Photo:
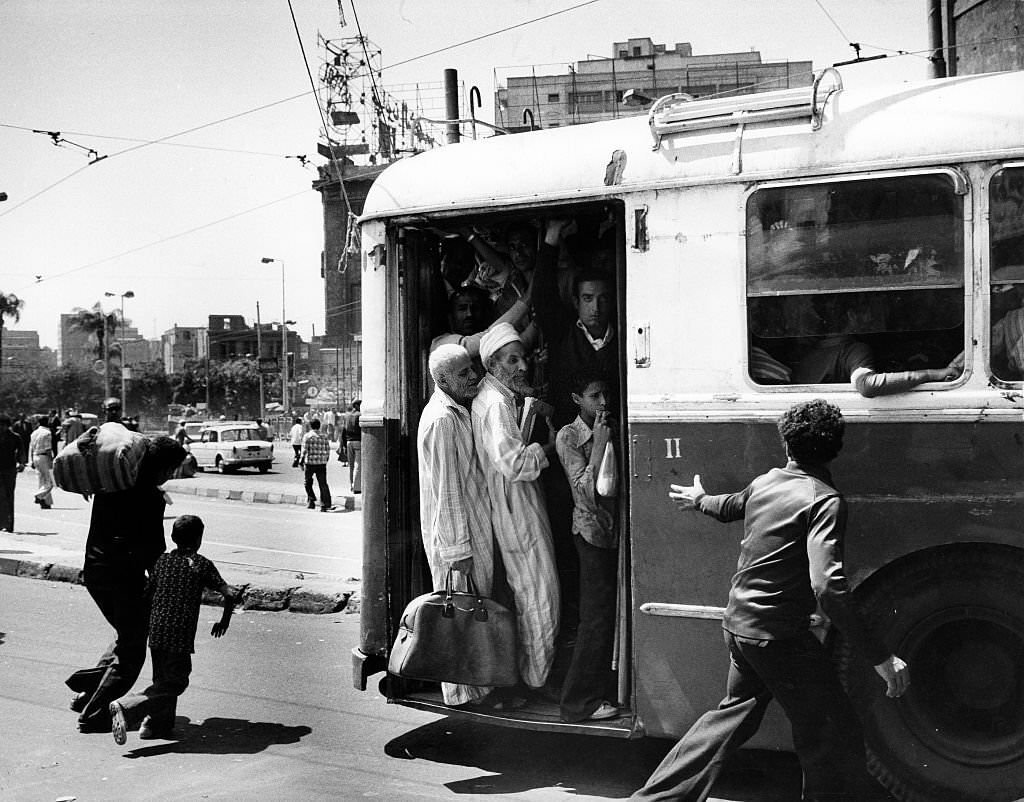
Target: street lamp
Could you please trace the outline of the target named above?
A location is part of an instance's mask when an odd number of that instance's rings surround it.
[[[286,417],[289,411],[287,377],[288,370],[287,361],[287,337],[285,303],[285,262],[281,259],[266,257],[261,257],[261,264],[277,263],[281,264],[282,325],[281,324],[282,345],[281,356],[282,360],[281,371],[282,397],[282,406]]]
[[[129,290],[122,293],[104,292],[105,297],[113,297],[120,296],[121,326],[121,395],[121,402],[123,414],[127,414],[126,393],[126,347],[125,342],[126,336],[124,306],[124,300],[127,298],[135,298],[134,291]]]

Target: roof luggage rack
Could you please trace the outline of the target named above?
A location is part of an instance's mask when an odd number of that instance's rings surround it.
[[[649,111],[648,120],[654,141],[653,151],[658,149],[664,136],[692,131],[741,126],[748,123],[777,122],[806,118],[814,131],[820,127],[824,103],[832,93],[842,89],[842,78],[834,68],[828,68],[817,75],[813,85],[766,93],[757,93],[705,100],[695,100],[689,95],[680,93],[664,96],[658,99]],[[824,98],[819,102],[819,85],[827,74],[835,77]]]

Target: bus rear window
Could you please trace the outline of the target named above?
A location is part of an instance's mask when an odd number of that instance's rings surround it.
[[[990,184],[989,207],[991,278],[990,318],[992,322],[990,334],[990,354],[992,375],[1001,381],[1018,382],[1024,380],[1024,168],[1014,167],[998,171]]]
[[[850,376],[823,371],[817,354],[843,340],[870,354],[876,370],[884,372],[944,367],[963,349],[964,302],[963,203],[948,175],[927,175],[837,182],[762,189],[750,194],[747,205],[746,257],[750,378],[757,384],[812,384],[849,382]]]

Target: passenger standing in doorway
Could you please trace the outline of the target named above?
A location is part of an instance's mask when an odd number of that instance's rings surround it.
[[[549,381],[548,400],[554,408],[553,423],[556,428],[564,427],[576,418],[577,408],[572,399],[571,377],[581,374],[603,375],[608,383],[608,408],[614,412],[618,407],[619,346],[612,318],[615,306],[613,278],[588,266],[576,274],[573,281],[573,311],[567,310],[561,302],[558,286],[557,263],[562,242],[576,230],[576,223],[554,218],[549,221],[536,261],[533,295],[536,317],[548,350],[547,375]],[[578,617],[578,589],[580,585],[578,555],[573,543],[572,523],[573,497],[563,471],[556,466],[542,476],[557,559],[558,572],[562,588],[562,628],[564,638],[571,639]]]
[[[294,452],[292,467],[295,468],[299,467],[300,454],[304,430],[301,418],[295,417],[289,434],[289,440]]]
[[[519,636],[519,670],[522,681],[531,688],[540,689],[547,681],[554,658],[560,602],[558,576],[555,568],[552,538],[539,477],[554,452],[554,432],[548,420],[549,439],[544,445],[524,442],[518,425],[519,411],[525,397],[533,392],[527,381],[528,367],[520,337],[512,325],[505,323],[492,326],[481,340],[481,355],[488,372],[481,381],[479,392],[472,405],[472,422],[477,455],[488,485],[492,524],[514,598]]]
[[[326,473],[331,451],[330,442],[320,431],[321,421],[315,418],[310,421],[310,430],[303,436],[300,448],[299,464],[304,468],[304,483],[309,509],[316,509],[316,498],[313,491],[313,478],[317,480],[320,493],[320,510],[326,512],[334,509]]]
[[[342,435],[344,443],[349,470],[351,491],[355,494],[361,494],[361,428],[360,424],[361,408],[361,399],[354,399],[348,412],[344,414]]]
[[[744,537],[723,623],[731,659],[726,696],[717,708],[703,715],[676,745],[632,799],[703,802],[727,759],[756,733],[769,702],[775,697],[791,723],[794,744],[803,772],[803,799],[854,802],[887,798],[867,774],[861,728],[826,649],[809,629],[817,604],[858,651],[866,656],[886,685],[889,698],[901,697],[910,683],[906,664],[867,631],[860,619],[845,574],[842,557],[847,508],[827,468],[842,448],[844,421],[839,409],[821,399],[794,405],[777,422],[789,462],[758,477],[742,492],[714,496],[705,494],[698,474],[692,486],[672,485],[669,495],[682,510],[697,510],[721,522],[744,520]]]
[[[421,533],[435,591],[444,589],[449,569],[472,579],[482,595],[490,596],[493,577],[493,539],[487,483],[476,454],[469,406],[478,393],[478,379],[470,355],[462,345],[442,344],[429,355],[429,370],[436,387],[421,416],[417,434]],[[490,688],[442,682],[443,701],[450,706],[477,703],[489,696]]]
[[[607,496],[598,492],[598,476],[605,457],[613,436],[608,407],[609,391],[607,382],[597,374],[579,374],[574,380],[572,397],[579,409],[578,417],[559,431],[556,442],[557,452],[571,489],[574,503],[572,526],[573,540],[579,559],[579,621],[571,662],[562,687],[560,710],[562,720],[569,722],[610,719],[618,715],[618,709],[609,699],[615,699],[614,677],[612,661],[617,603],[618,535],[616,517],[616,488],[606,489]]]

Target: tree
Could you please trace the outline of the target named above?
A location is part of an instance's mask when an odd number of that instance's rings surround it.
[[[120,313],[116,309],[108,313],[104,313],[98,301],[91,309],[76,308],[72,312],[73,317],[70,323],[70,328],[84,333],[88,336],[95,338],[95,350],[96,358],[102,360],[104,364],[104,392],[108,397],[111,391],[110,387],[109,364],[106,345],[113,334],[121,323]]]
[[[4,318],[12,319],[16,324],[20,319],[20,314],[25,302],[12,293],[4,293],[0,292],[0,371],[2,371],[3,360],[2,353],[2,341]]]
[[[140,413],[162,418],[167,413],[167,406],[171,398],[171,378],[166,373],[162,362],[146,362],[133,365],[133,377],[128,387],[129,406]]]

